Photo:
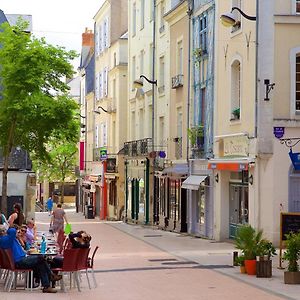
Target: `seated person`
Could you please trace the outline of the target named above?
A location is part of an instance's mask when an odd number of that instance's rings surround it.
[[[18,231],[14,228],[9,228],[7,231],[4,226],[0,224],[0,249],[11,249],[13,257],[14,262],[16,267],[22,269],[33,269],[34,273],[38,275],[41,280],[41,283],[43,287],[43,293],[55,293],[58,291],[50,287],[50,281],[58,281],[63,277],[60,275],[53,274],[50,269],[43,256],[34,255],[28,256],[24,250],[21,246],[16,237]]]
[[[84,231],[80,231],[76,233],[70,233],[69,236],[69,240],[71,243],[71,248],[89,248],[90,246],[91,236]]]
[[[30,246],[26,243],[26,237],[27,227],[26,225],[22,225],[18,230],[17,228],[17,233],[16,237],[20,244],[24,250],[28,250]]]
[[[33,219],[29,220],[27,222],[26,241],[26,242],[30,244],[30,245],[33,244],[36,239],[36,227]]]

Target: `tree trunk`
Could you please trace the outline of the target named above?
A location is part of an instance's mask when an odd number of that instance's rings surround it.
[[[7,216],[7,180],[9,161],[9,155],[5,155],[4,157],[3,164],[2,177],[3,175],[2,182],[2,190],[1,205],[1,209],[3,214]]]
[[[61,203],[64,203],[64,194],[65,184],[64,179],[61,183]]]
[[[12,149],[14,132],[16,124],[16,120],[15,118],[12,122],[9,132],[9,134],[7,144],[3,152],[4,158],[3,156],[3,161],[2,180],[2,191],[1,204],[0,206],[2,211],[6,216],[7,214],[7,181],[9,165],[9,157]]]

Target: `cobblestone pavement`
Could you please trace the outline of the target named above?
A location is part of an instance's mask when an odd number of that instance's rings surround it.
[[[41,293],[41,289],[31,292],[20,289],[9,293],[0,292],[0,300],[13,299],[37,299],[41,296],[45,299],[97,299],[114,300],[119,299],[126,300],[151,299],[162,300],[225,299],[253,299],[257,300],[266,299],[299,299],[299,286],[283,285],[283,271],[277,270],[275,260],[273,271],[274,275],[271,279],[258,278],[251,276],[240,274],[237,267],[232,267],[232,253],[234,246],[230,243],[218,243],[185,235],[158,230],[154,228],[135,225],[130,225],[119,222],[109,222],[84,219],[81,213],[76,214],[74,210],[67,210],[67,215],[74,231],[84,229],[92,235],[92,249],[99,244],[100,249],[95,258],[95,268],[98,287],[90,290],[87,284],[86,277],[82,273],[82,292],[78,292],[76,288],[68,289],[66,293],[59,292],[54,295]],[[46,212],[36,213],[37,226],[41,230],[48,230],[50,218]]]

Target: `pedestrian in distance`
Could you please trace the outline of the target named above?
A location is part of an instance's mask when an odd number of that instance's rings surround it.
[[[46,203],[48,212],[49,212],[49,216],[51,216],[53,208],[53,201],[52,196],[49,196],[49,197]]]

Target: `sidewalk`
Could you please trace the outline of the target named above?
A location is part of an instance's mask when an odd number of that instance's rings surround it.
[[[84,229],[88,230],[93,237],[92,242],[97,243],[105,238],[103,229],[99,230],[102,225],[106,225],[115,229],[156,248],[178,258],[177,262],[172,262],[178,266],[183,261],[191,266],[191,269],[198,268],[211,270],[265,291],[271,294],[287,299],[299,299],[300,286],[296,285],[287,285],[283,283],[283,270],[277,269],[278,263],[278,255],[273,258],[273,278],[258,278],[240,273],[239,267],[232,267],[232,252],[236,250],[232,243],[224,242],[218,242],[194,237],[184,234],[180,234],[156,229],[155,227],[126,224],[122,222],[116,222],[100,221],[97,219],[85,219],[82,213],[76,213],[74,209],[66,209],[67,217],[74,231]],[[47,213],[36,213],[36,221],[39,227],[43,230],[48,230],[50,218]],[[104,275],[108,271],[103,270],[103,260],[105,257],[103,251],[99,257],[101,261],[100,265],[96,263],[97,274]]]

